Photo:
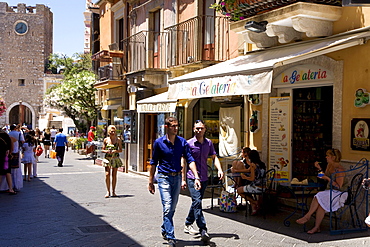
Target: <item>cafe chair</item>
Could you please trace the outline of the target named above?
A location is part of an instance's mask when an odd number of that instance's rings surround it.
[[[274,168],[270,168],[264,175],[264,177],[262,185],[262,191],[263,192],[251,194],[256,198],[261,197],[260,201],[261,203],[261,211],[264,217],[265,220],[266,217],[266,213],[271,206],[276,206],[276,204],[277,198],[275,189],[276,187],[275,175],[276,171]],[[248,207],[245,215],[246,217],[250,209],[250,206],[248,210]]]
[[[348,194],[347,199],[344,204],[344,207],[337,211],[342,211],[347,209],[345,208],[349,208],[350,215],[353,228],[356,228],[358,223],[360,228],[361,228],[362,220],[359,216],[358,213],[357,202],[359,199],[361,191],[362,183],[364,177],[362,173],[356,173],[351,180],[350,186],[348,186],[347,192]],[[337,215],[337,212],[332,212],[334,213],[335,227],[336,231],[338,228],[338,218],[341,218],[341,216]]]
[[[218,177],[217,169],[216,171],[214,166],[212,166],[212,167],[208,165],[208,183],[207,188],[210,188],[211,190],[211,209],[213,209],[214,194],[214,190],[217,189],[222,188],[224,191],[225,189],[222,180],[221,181]]]

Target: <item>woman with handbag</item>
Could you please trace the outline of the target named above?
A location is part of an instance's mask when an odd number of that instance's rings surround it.
[[[262,186],[265,175],[266,169],[266,165],[260,159],[259,153],[255,150],[250,150],[247,161],[249,167],[246,171],[248,175],[241,173],[241,178],[251,182],[246,185],[238,188],[237,189],[238,194],[247,200],[251,204],[252,210],[251,215],[256,215],[259,209],[259,201],[253,198],[251,194],[257,194],[262,193]]]

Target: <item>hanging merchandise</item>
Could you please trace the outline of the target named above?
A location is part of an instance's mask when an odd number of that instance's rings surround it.
[[[258,94],[252,94],[248,96],[248,100],[251,104],[256,105],[261,105],[262,101],[260,98],[260,95]]]
[[[252,111],[252,114],[250,118],[250,132],[255,133],[259,130],[259,111],[255,110],[256,111]]]
[[[229,108],[224,107],[220,108],[219,119],[220,119],[219,126],[219,156],[224,157],[237,154],[240,147],[240,143],[241,137],[240,138],[241,128],[241,116],[240,118],[241,106],[236,106],[234,107],[227,107]]]

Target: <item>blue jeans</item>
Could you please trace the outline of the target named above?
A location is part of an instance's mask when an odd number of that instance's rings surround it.
[[[161,227],[162,231],[168,239],[175,239],[174,230],[173,218],[178,200],[180,192],[181,186],[181,174],[174,176],[169,176],[159,173],[157,178],[159,191],[160,193],[163,210],[163,222]]]
[[[202,201],[208,182],[209,181],[202,181],[201,184],[201,189],[197,191],[194,187],[194,179],[187,179],[187,183],[190,193],[192,199],[192,203],[187,217],[185,223],[186,225],[190,225],[194,223],[194,221],[195,221],[200,231],[205,230],[207,231],[206,223],[202,210]]]

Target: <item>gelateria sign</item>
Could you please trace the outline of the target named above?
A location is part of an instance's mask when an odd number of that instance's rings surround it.
[[[293,84],[304,84],[316,82],[333,81],[333,76],[331,72],[323,67],[311,64],[301,65],[292,67],[286,70],[274,78],[274,86],[290,86]]]
[[[220,77],[216,77],[182,82],[171,84],[169,85],[168,94],[168,99],[189,99],[193,98],[216,97],[222,96],[245,95],[267,93],[271,93],[272,71],[270,71],[252,75],[233,75]]]

